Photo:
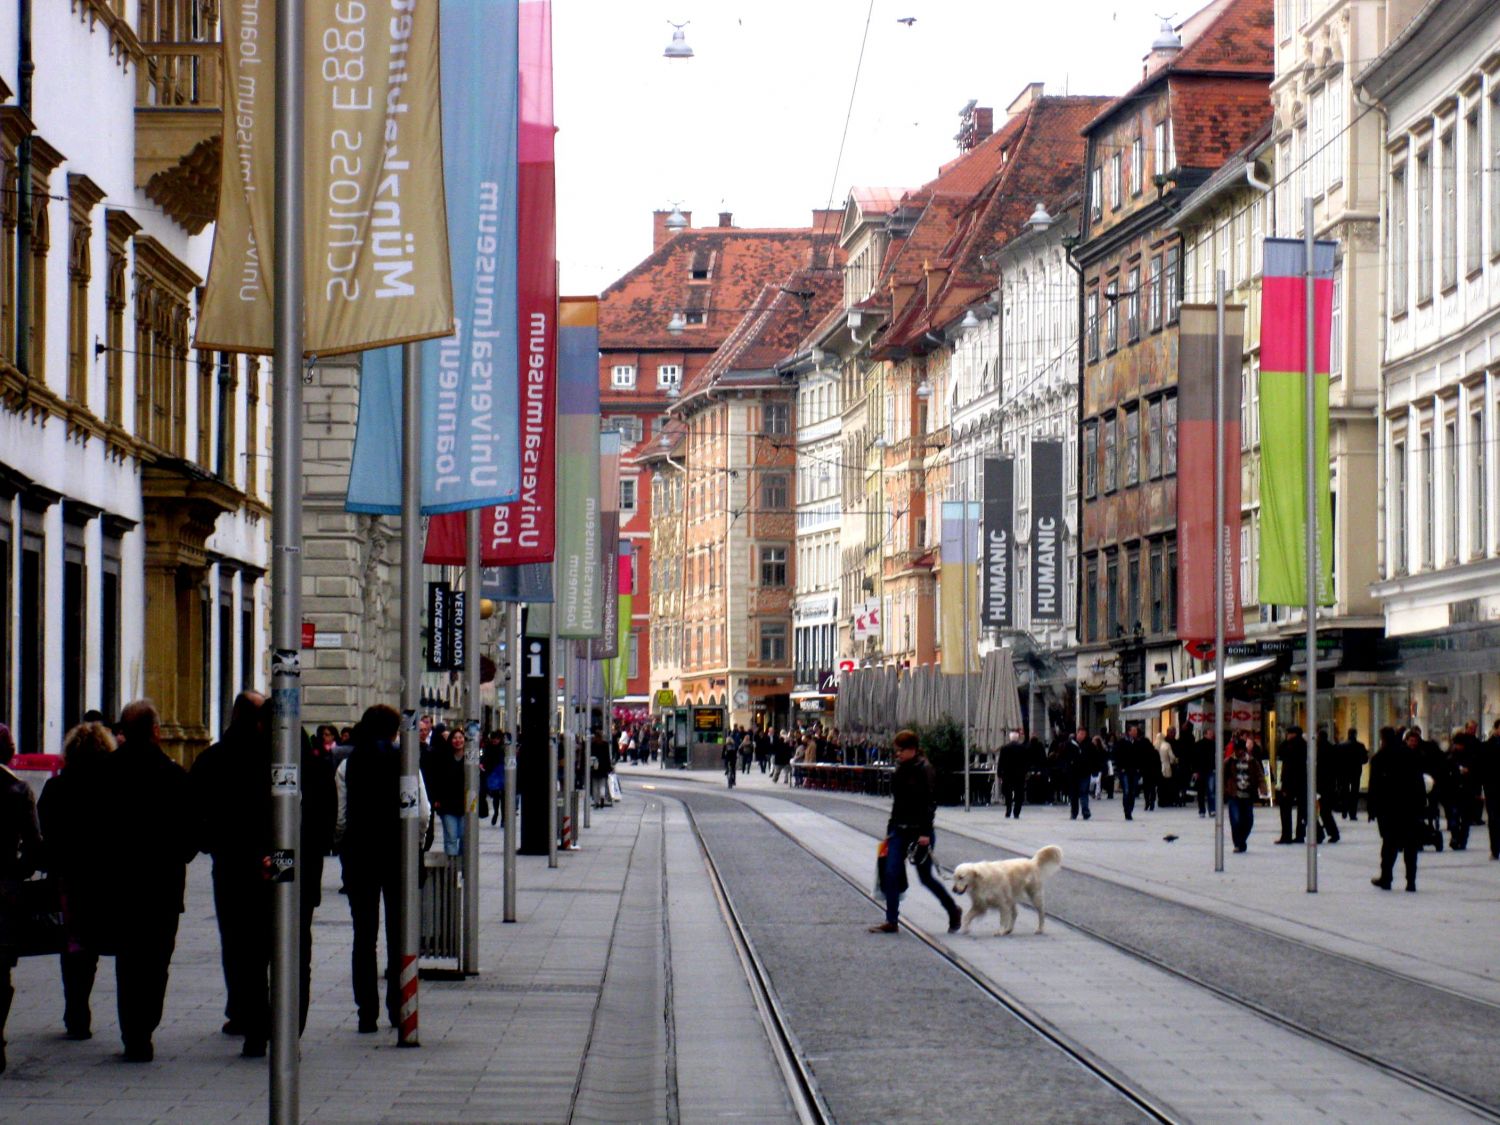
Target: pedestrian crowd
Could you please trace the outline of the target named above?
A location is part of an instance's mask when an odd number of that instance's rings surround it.
[[[359,1032],[378,1031],[381,1002],[377,944],[383,906],[386,941],[384,1008],[391,1027],[399,1022],[398,885],[404,852],[401,715],[390,705],[371,706],[353,728],[320,727],[302,736],[298,777],[301,794],[300,846],[289,856],[277,852],[273,842],[272,709],[260,694],[243,691],[233,702],[223,736],[183,768],[162,749],[161,717],[149,699],[128,704],[113,725],[93,711],[64,738],[61,769],[35,795],[31,785],[8,767],[16,751],[8,729],[0,723],[0,1072],[5,1069],[4,1029],[13,999],[12,971],[19,955],[58,954],[64,1037],[82,1041],[93,1037],[91,996],[100,957],[113,957],[123,1061],[152,1061],[185,897],[187,865],[199,852],[209,856],[226,1000],[222,1032],[242,1039],[241,1054],[254,1059],[265,1056],[271,1032],[270,976],[274,888],[296,863],[299,880],[300,1028],[305,1028],[310,990],[313,916],[321,904],[324,859],[338,856],[352,924],[351,979]],[[414,732],[421,742],[416,808],[426,850],[440,831],[443,853],[458,857],[465,845],[467,731],[435,725],[424,715]],[[482,742],[480,797],[502,810],[505,736],[495,731]]]

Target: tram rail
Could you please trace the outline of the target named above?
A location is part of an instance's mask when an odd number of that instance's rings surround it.
[[[1049,907],[1049,916],[1093,940],[1185,982],[1318,1045],[1329,1047],[1375,1070],[1485,1120],[1500,1122],[1500,1110],[1468,1093],[1432,1079],[1385,1056],[1367,1051],[1155,955],[1054,907]],[[712,854],[711,844],[699,827],[690,802],[681,798],[708,868],[714,891],[733,937],[794,1100],[804,1123],[833,1120],[777,999],[772,981],[762,964]],[[900,925],[1007,1012],[1118,1093],[1153,1121],[1180,1121],[1169,1106],[1004,991],[954,949],[904,918]],[[868,888],[815,851],[752,802],[740,800],[744,806],[870,902],[884,907]],[[1320,949],[1315,951],[1411,985],[1453,992],[1389,969],[1360,962],[1344,954]],[[963,840],[978,847],[996,849],[998,845],[950,830],[944,838]],[[1001,851],[1017,854],[1014,849],[999,847]]]

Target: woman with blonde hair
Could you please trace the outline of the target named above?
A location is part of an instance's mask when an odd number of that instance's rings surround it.
[[[100,951],[97,936],[100,908],[98,855],[92,839],[99,821],[99,787],[91,784],[90,773],[117,747],[112,733],[100,722],[86,722],[74,727],[65,738],[63,749],[64,764],[60,773],[47,782],[37,806],[50,875],[58,884],[63,912],[65,945],[60,957],[66,1038],[77,1040],[91,1039],[90,999]]]

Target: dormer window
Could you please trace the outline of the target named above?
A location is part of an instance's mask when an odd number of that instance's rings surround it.
[[[611,384],[614,389],[634,389],[636,381],[636,369],[634,365],[618,364],[612,366],[612,377]]]
[[[711,279],[712,259],[712,253],[701,250],[693,254],[689,264],[689,276],[691,281],[707,281]]]
[[[658,377],[658,388],[664,389],[680,386],[682,370],[680,365],[672,364],[658,365],[657,373]]]

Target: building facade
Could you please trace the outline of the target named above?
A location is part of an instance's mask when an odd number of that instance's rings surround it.
[[[1264,122],[1272,67],[1270,0],[1235,0],[1207,7],[1176,30],[1165,24],[1147,59],[1142,80],[1090,122],[1081,238],[1073,254],[1082,271],[1084,298],[1081,419],[1082,559],[1077,676],[1080,722],[1093,729],[1118,723],[1119,709],[1186,675],[1190,664],[1176,636],[1176,423],[1177,319],[1184,292],[1181,237],[1168,223],[1174,208],[1238,150]]]
[[[1445,0],[1428,6],[1357,79],[1367,97],[1380,105],[1386,120],[1384,261],[1372,284],[1385,283],[1380,364],[1380,438],[1385,520],[1378,536],[1380,578],[1374,587],[1395,652],[1398,683],[1388,713],[1413,716],[1427,730],[1444,735],[1474,719],[1486,729],[1500,716],[1500,486],[1495,452],[1500,442],[1500,96],[1500,15],[1491,4]]]
[[[191,347],[217,198],[222,68],[213,6],[167,0],[130,7],[126,16],[101,0],[29,6],[33,75],[17,74],[18,45],[12,37],[1,65],[0,150],[5,189],[0,232],[0,719],[13,729],[21,752],[58,752],[66,730],[91,708],[114,717],[125,702],[147,694],[159,705],[167,751],[186,762],[221,730],[236,691],[266,685],[268,521],[268,366],[254,359]],[[6,5],[5,27],[18,27],[17,5]]]

